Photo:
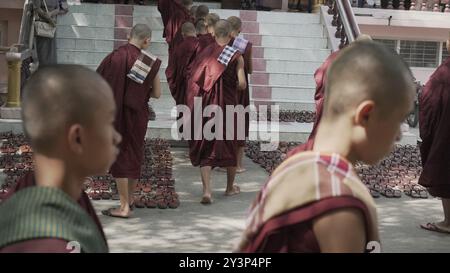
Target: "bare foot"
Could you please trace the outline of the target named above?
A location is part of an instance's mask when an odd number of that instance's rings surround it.
[[[217,171],[222,172],[227,172],[227,168],[219,167],[221,168],[218,167],[214,169]]]
[[[231,196],[236,195],[240,193],[240,187],[236,185],[233,185],[233,188],[231,190],[227,189],[225,193],[225,196]]]
[[[202,198],[200,203],[204,205],[208,205],[212,204],[213,201],[211,195],[204,195]]]
[[[248,171],[246,169],[241,167],[242,168],[237,168],[236,171],[236,173],[242,173]]]
[[[123,218],[129,218],[130,216],[130,215],[129,211],[123,210],[119,208],[109,208],[111,209],[103,210],[102,213],[103,215],[112,217]]]

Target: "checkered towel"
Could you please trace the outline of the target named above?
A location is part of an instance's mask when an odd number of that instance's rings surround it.
[[[234,48],[238,50],[242,54],[244,54],[246,49],[249,42],[249,41],[243,38],[239,37],[236,37],[232,46]]]
[[[218,58],[218,62],[226,66],[228,66],[229,63],[235,54],[238,50],[234,48],[227,45],[222,52]]]
[[[129,72],[127,76],[129,78],[136,82],[136,83],[143,84],[145,80],[150,72],[153,65],[157,59],[157,57],[149,53],[142,50],[140,55]]]

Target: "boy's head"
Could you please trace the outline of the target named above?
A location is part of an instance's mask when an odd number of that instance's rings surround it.
[[[214,34],[214,28],[216,24],[220,19],[219,15],[218,15],[214,13],[210,13],[206,16],[205,20],[208,33],[215,35]]]
[[[199,5],[197,9],[195,15],[196,20],[203,19],[207,18],[206,17],[209,13],[209,8],[205,5]]]
[[[197,9],[198,9],[198,6],[192,6],[190,9],[190,15],[195,18]]]
[[[344,49],[333,63],[327,73],[326,89],[323,119],[332,124],[343,120],[351,124],[349,130],[351,141],[351,153],[353,158],[370,164],[374,164],[390,152],[394,144],[401,136],[400,126],[412,109],[415,93],[415,88],[412,75],[408,67],[399,56],[380,44],[368,41],[357,41]]]
[[[197,34],[206,34],[208,33],[206,25],[205,20],[201,19],[196,22],[196,30]]]
[[[215,37],[221,39],[226,39],[231,37],[230,35],[231,31],[231,27],[230,23],[226,20],[221,19],[215,24],[214,31]]]
[[[231,37],[236,38],[241,32],[242,27],[242,23],[241,19],[235,16],[232,16],[227,19],[231,26]]]
[[[151,41],[152,31],[148,25],[144,24],[136,24],[132,29],[130,35],[130,42],[132,42],[136,45],[138,45],[141,49],[145,50],[146,49],[150,46]]]
[[[190,22],[187,22],[183,24],[181,29],[183,37],[196,37],[196,30],[194,24]]]
[[[90,69],[75,65],[57,65],[41,68],[28,80],[23,92],[22,117],[25,134],[29,140],[33,150],[38,155],[61,160],[67,168],[83,176],[87,176],[106,173],[115,160],[118,153],[117,145],[121,142],[121,136],[115,131],[114,124],[116,107],[112,91],[109,85],[101,76]]]
[[[181,3],[189,12],[192,7],[193,5],[193,0],[181,0]],[[168,0],[164,0],[166,1]]]

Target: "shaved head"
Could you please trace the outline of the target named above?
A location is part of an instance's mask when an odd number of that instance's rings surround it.
[[[230,23],[232,31],[240,31],[242,27],[242,23],[241,19],[235,16],[232,16],[230,17],[226,20]]]
[[[183,24],[181,29],[183,37],[192,36],[196,36],[196,29],[193,23],[189,22],[187,22]]]
[[[205,20],[201,19],[196,22],[196,30],[197,34],[206,34],[207,32],[207,30]]]
[[[192,6],[190,10],[190,14],[193,16],[197,15],[196,14],[196,13],[198,6]]]
[[[181,4],[185,7],[190,10],[190,9],[193,4],[193,0],[181,0]],[[169,0],[164,0],[167,1]]]
[[[327,77],[324,112],[324,118],[332,120],[354,109],[361,103],[368,100],[373,101],[378,108],[381,109],[384,116],[388,116],[401,102],[406,101],[412,96],[414,96],[414,89],[412,73],[403,60],[396,54],[384,46],[375,42],[365,41],[357,41],[342,50],[337,58],[333,63],[327,73]]]
[[[130,38],[133,39],[140,41],[143,41],[152,37],[152,32],[149,26],[145,24],[136,24],[132,29],[130,34]]]
[[[230,37],[231,31],[231,24],[226,20],[220,20],[215,24],[214,31],[215,37],[220,38],[226,38]]]
[[[218,14],[214,13],[209,13],[206,17],[205,19],[206,23],[207,26],[210,27],[214,27],[216,23],[220,20],[220,16]]]
[[[195,16],[197,20],[200,19],[204,19],[209,13],[209,8],[205,5],[202,5],[198,6],[198,7],[196,11]]]
[[[78,65],[56,65],[41,68],[28,80],[23,91],[22,108],[22,116],[24,131],[32,146],[35,151],[41,153],[51,152],[58,140],[65,135],[66,129],[73,125],[78,124],[88,127],[94,125],[93,122],[95,116],[107,102],[114,104],[114,100],[111,89],[108,84],[100,75],[89,69]]]

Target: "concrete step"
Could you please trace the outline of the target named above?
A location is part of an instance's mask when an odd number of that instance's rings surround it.
[[[263,35],[291,36],[298,37],[324,37],[324,30],[322,24],[304,24],[300,25],[286,24],[261,23],[259,25],[259,33]]]
[[[320,37],[300,37],[278,36],[272,35],[268,36],[264,35],[266,36],[262,36],[261,46],[267,48],[290,49],[302,49],[300,48],[309,49],[327,49],[327,39],[323,37],[319,38]]]
[[[109,4],[98,4],[84,3],[80,5],[71,5],[70,8],[70,12],[73,13],[78,13],[90,15],[108,15],[112,16],[115,15],[115,5]]]
[[[103,27],[114,27],[115,23],[115,17],[109,14],[110,15],[95,14],[79,13],[71,11],[64,16],[58,16],[58,25],[71,26],[80,26]]]
[[[315,87],[315,83],[314,78],[312,73],[299,73],[295,74],[283,73],[268,73],[254,72],[250,77],[250,82],[253,84],[259,84],[273,86],[296,86]]]
[[[304,110],[309,111],[314,111],[315,109],[315,104],[313,98],[309,99],[302,100],[300,99],[273,99],[275,98],[267,99],[253,98],[250,100],[251,104],[260,105],[260,104],[269,105],[279,105],[280,109],[281,110],[300,111]]]
[[[266,71],[269,73],[294,73],[292,74],[299,73],[309,73],[314,72],[321,66],[322,62],[315,62],[297,61],[275,60],[267,59],[265,60],[266,64]]]
[[[292,100],[310,101],[314,99],[315,89],[316,88],[301,87],[293,88],[287,87],[289,88],[281,87],[273,87],[271,90],[271,99],[274,100]],[[250,97],[253,98],[257,97],[257,94],[253,94],[253,88],[250,88]]]
[[[316,24],[320,24],[320,14],[295,13],[277,12],[268,12],[258,11],[257,20],[258,22],[262,23],[285,24],[293,25]]]
[[[56,37],[61,38],[87,39],[110,40],[114,40],[114,28],[110,27],[102,27],[80,26],[66,26],[62,25],[57,27]]]
[[[265,48],[264,53],[264,59],[283,61],[312,62],[322,63],[329,55],[331,51],[328,49],[298,48],[300,49],[281,49],[272,47],[270,48]]]
[[[58,50],[87,50],[95,52],[98,51],[107,51],[111,52],[114,48],[114,40],[87,39],[83,39],[65,38],[57,38],[57,46]]]

